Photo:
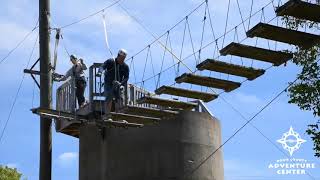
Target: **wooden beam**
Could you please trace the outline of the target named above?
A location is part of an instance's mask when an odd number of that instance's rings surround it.
[[[254,68],[237,65],[224,62],[211,59],[208,59],[204,61],[197,65],[197,68],[200,70],[208,70],[237,76],[245,77],[249,80],[253,80],[259,77],[265,73],[265,70],[261,69],[254,69]]]
[[[291,16],[300,19],[312,21],[319,23],[320,23],[320,18],[319,14],[320,10],[320,5],[314,4],[299,0],[289,0],[288,2],[276,9],[276,12],[277,16]]]
[[[221,55],[231,55],[248,58],[252,59],[266,62],[271,63],[275,66],[279,66],[293,58],[293,54],[291,53],[280,51],[275,51],[261,48],[232,42],[231,44],[220,50]]]
[[[311,47],[319,43],[320,43],[320,36],[314,34],[298,31],[280,27],[268,24],[263,23],[259,23],[247,32],[247,36],[252,38],[253,37],[258,37],[272,40],[290,44],[299,46],[301,48],[306,49]]]
[[[174,100],[158,98],[156,97],[146,96],[142,98],[137,100],[137,103],[140,104],[145,104],[143,103],[150,104],[159,105],[159,106],[175,108],[181,109],[190,110],[196,107],[197,105],[196,103],[186,102]]]
[[[159,95],[162,94],[166,94],[178,96],[190,98],[199,99],[205,101],[203,102],[208,102],[213,100],[217,98],[218,96],[218,95],[210,93],[203,92],[191,90],[174,87],[168,86],[163,86],[155,90],[155,93]]]
[[[229,92],[238,88],[241,86],[241,83],[226,80],[218,79],[214,78],[205,76],[201,76],[189,73],[186,73],[178,77],[174,80],[178,83],[187,83],[204,86],[226,90],[224,91]]]

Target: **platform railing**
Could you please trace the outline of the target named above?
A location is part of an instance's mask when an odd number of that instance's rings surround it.
[[[102,63],[94,63],[89,69],[89,83],[88,81],[89,87],[89,102],[92,103],[94,99],[95,100],[97,99],[101,100],[101,98],[104,98],[103,92],[103,88],[104,76],[97,76],[99,67],[102,66]]]
[[[64,83],[57,89],[56,96],[56,110],[61,111],[73,113],[76,109],[76,105],[75,86],[75,79],[73,78],[71,78]]]
[[[94,63],[89,69],[89,101],[92,102],[95,100],[105,100],[103,84],[104,80],[104,76],[97,76],[99,67],[103,64],[101,63]],[[137,86],[132,84],[128,84],[124,91],[124,96],[125,94],[124,100],[125,100],[122,105],[122,107],[128,105],[138,106],[143,107],[150,107],[153,105],[147,104],[137,104],[136,101],[142,97],[152,95],[152,93]]]

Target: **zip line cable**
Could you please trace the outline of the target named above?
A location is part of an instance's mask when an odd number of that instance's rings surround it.
[[[38,24],[38,20],[34,28],[28,33],[24,36],[22,40],[18,42],[16,46],[7,53],[7,55],[6,55],[0,60],[0,64],[2,64],[15,50],[22,45],[25,40],[39,27]]]
[[[105,7],[104,8],[97,11],[89,15],[78,20],[68,24],[61,26],[60,29],[63,29],[79,23],[85,20],[98,14],[106,10],[107,9],[108,9],[119,3],[122,0],[119,0],[115,1],[111,4]]]
[[[24,81],[25,77],[26,74],[24,73],[19,85],[18,89],[14,98],[13,103],[11,107],[6,121],[3,129],[1,133],[0,140],[0,144],[2,140],[6,129],[9,121],[10,121],[11,117],[13,111],[19,95],[21,89]],[[28,60],[26,68],[27,67],[28,67],[32,58],[34,52],[38,39],[39,36],[38,35],[36,39],[30,55]]]

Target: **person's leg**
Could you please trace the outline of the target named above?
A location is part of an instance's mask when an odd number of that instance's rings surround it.
[[[79,100],[81,105],[83,105],[85,102],[85,96],[84,96],[86,85],[86,81],[85,80],[81,80],[80,83],[80,88],[79,92],[80,90],[79,94],[80,92],[79,96]]]
[[[109,84],[108,86],[106,82],[105,85],[104,91],[105,97],[105,114],[109,114],[111,112],[112,104],[113,94],[113,90],[111,86]]]
[[[80,109],[81,105],[85,102],[84,92],[85,88],[85,81],[81,80],[77,80],[76,85],[77,91],[76,89],[76,94],[78,102],[79,107]]]
[[[81,99],[80,95],[81,97],[81,89],[80,85],[79,80],[76,80],[76,96],[78,104],[79,109],[81,105],[80,99]]]

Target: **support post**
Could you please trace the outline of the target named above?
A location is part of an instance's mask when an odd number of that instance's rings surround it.
[[[50,15],[50,0],[39,0],[39,26],[40,48],[40,87],[41,85],[40,92],[40,108],[47,109],[51,109],[52,103],[52,74],[50,56],[50,25],[49,21]],[[52,158],[52,133],[51,131],[52,119],[48,118],[40,117],[40,156],[39,179],[42,180],[51,180]]]

